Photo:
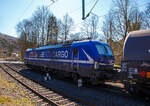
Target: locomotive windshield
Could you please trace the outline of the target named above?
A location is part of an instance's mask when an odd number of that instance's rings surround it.
[[[112,49],[108,46],[105,46],[107,50],[109,55],[113,55]]]
[[[104,55],[104,54],[113,55],[112,51],[110,47],[106,45],[106,46],[98,44],[94,45],[96,46],[98,53]]]

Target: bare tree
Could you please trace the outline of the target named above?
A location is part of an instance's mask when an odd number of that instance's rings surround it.
[[[36,15],[35,14],[32,18],[32,21],[31,19],[33,26],[33,33],[36,37],[37,46],[41,45],[40,44],[40,31],[41,33],[40,29],[41,27],[40,16]]]
[[[25,51],[28,47],[29,48],[35,47],[36,44],[33,44],[36,42],[33,42],[32,35],[32,22],[28,20],[24,20],[23,22],[18,23],[16,27],[18,35],[19,35],[19,40],[18,40],[20,47],[22,60],[24,57]]]
[[[98,36],[98,32],[97,31],[98,27],[98,23],[99,19],[98,21],[98,16],[94,15],[91,15],[93,16],[83,22],[83,24],[81,28],[82,35],[86,38],[89,39],[96,39]]]
[[[138,9],[139,8],[135,8],[132,12],[133,13],[129,16],[129,20],[127,21],[128,27],[128,32],[138,30],[140,30],[142,26],[144,17],[142,16],[144,15],[142,11],[141,13]]]
[[[122,39],[124,40],[122,41],[124,41],[126,37],[129,32],[135,30],[139,30],[141,27],[143,20],[143,13],[138,10],[138,6],[137,8],[134,4],[133,6],[133,2],[130,1],[132,0],[115,0],[113,3],[113,9],[109,11],[108,15],[105,18],[104,24],[103,26],[103,30],[105,37],[109,37],[110,39],[110,34],[113,38],[113,40],[117,40],[118,41]]]
[[[114,37],[114,33],[113,35],[114,31],[113,33],[114,27],[114,19],[113,21],[114,17],[112,13],[114,12],[110,11],[109,12],[107,16],[106,14],[105,21],[103,23],[102,30],[104,34],[104,37],[107,42],[111,47],[112,45],[113,39]]]
[[[90,27],[89,25],[90,29],[90,38],[92,39],[96,39],[98,36],[97,30],[98,26],[98,20],[99,22],[98,17],[99,16],[94,15],[89,19],[89,23]]]
[[[115,17],[114,16],[115,31],[115,33],[116,31],[115,36],[118,36],[119,34],[119,39],[121,36],[124,40],[125,39],[128,33],[128,24],[129,16],[131,15],[133,8],[132,3],[131,5],[131,0],[115,0],[114,2],[113,0],[114,6],[114,10],[113,8],[114,13],[113,13]]]
[[[57,43],[58,37],[58,29],[59,31],[56,17],[52,15],[53,16],[49,16],[48,20],[48,24],[47,35],[47,41],[48,45],[50,43]]]
[[[150,2],[147,6],[145,11],[144,12],[144,19],[143,28],[146,29],[150,28]]]
[[[43,7],[39,7],[34,13],[33,18],[34,22],[33,20],[34,24],[35,29],[36,27],[36,34],[38,34],[38,38],[40,45],[45,45],[46,43],[46,39],[45,39],[47,35],[48,20],[48,19],[51,14],[51,13],[48,9],[48,7],[42,6]]]
[[[90,26],[88,22],[88,21],[85,20],[82,25],[81,30],[82,33],[81,33],[84,39],[84,36],[86,38],[90,38],[90,31],[89,26]]]
[[[62,36],[58,37],[64,42],[66,42],[67,39],[68,41],[68,37],[70,33],[72,30],[74,22],[73,21],[71,17],[67,14],[63,17],[63,19],[60,26],[61,28],[62,33],[61,31]]]
[[[104,20],[102,29],[105,37],[107,41],[112,47],[113,50],[116,57],[117,57],[116,60],[118,64],[121,60],[123,51],[123,45],[124,41],[127,36],[127,34],[131,31],[137,30],[141,29],[141,27],[143,20],[143,13],[139,11],[137,6],[133,5],[133,1],[132,3],[131,0],[115,0],[113,3],[113,9],[110,10],[108,14],[107,16],[106,14],[105,20]]]
[[[25,52],[25,50],[28,48],[32,48],[37,47],[37,46],[46,44],[46,39],[45,39],[47,35],[48,20],[48,16],[51,14],[47,7],[46,7],[42,6],[44,7],[39,7],[34,13],[33,17],[32,18],[27,20],[23,20],[23,21],[17,24],[16,29],[19,36],[19,43],[21,50],[21,55],[23,59]]]
[[[64,34],[62,33],[64,33],[63,29],[63,25],[62,21],[57,19],[58,31],[58,35],[57,40],[58,42],[63,41],[63,38]]]
[[[39,46],[47,45],[49,43],[56,43],[58,39],[58,34],[61,33],[64,35],[68,36],[68,33],[69,35],[71,30],[72,24],[72,19],[68,16],[67,15],[64,19],[64,23],[62,24],[60,28],[59,25],[61,22],[59,23],[58,19],[49,11],[47,7],[43,6],[41,7],[39,7],[34,13],[31,19],[23,20],[22,22],[18,23],[16,27],[17,33],[19,37],[19,43],[21,50],[21,55],[23,59],[25,52],[25,50],[28,48],[33,48]],[[66,36],[65,39],[67,39]]]
[[[123,41],[124,41],[126,37],[129,32],[135,30],[139,30],[141,28],[143,17],[143,13],[139,11],[137,5],[136,7],[136,3],[135,2],[135,6],[131,0],[117,0],[115,1],[114,2],[114,8],[111,10],[113,15],[113,35],[115,40],[119,40],[123,39]]]

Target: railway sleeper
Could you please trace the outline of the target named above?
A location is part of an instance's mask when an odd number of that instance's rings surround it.
[[[39,87],[34,85],[33,87],[35,90],[39,90]]]
[[[69,101],[64,101],[60,103],[64,106],[79,106],[79,104],[73,102],[68,100]],[[70,103],[71,103],[71,104],[70,105]]]
[[[54,93],[54,92],[49,91],[47,92],[40,93],[43,95],[50,95]]]
[[[37,86],[35,83],[33,86],[34,89],[39,89],[40,87],[41,86]]]
[[[39,102],[38,103],[37,101],[36,106],[40,106],[46,102],[41,101]]]
[[[40,88],[42,86],[38,84],[36,82],[34,86],[38,88]]]
[[[64,98],[62,97],[58,98],[50,98],[50,99],[55,101],[64,100]]]
[[[35,96],[30,99],[36,102],[40,100],[44,100],[40,98],[41,97]]]
[[[52,93],[49,95],[53,97],[54,96],[60,96],[56,93]]]
[[[45,102],[41,103],[41,106],[48,106],[49,104]]]
[[[31,97],[36,96],[34,95],[36,94],[32,93],[28,95]]]
[[[68,101],[68,103],[72,102],[67,99],[61,99],[63,100],[56,101],[56,103],[64,105],[65,103],[66,105]]]
[[[48,99],[52,100],[59,95],[52,95],[46,96],[48,95],[44,96]]]
[[[38,89],[34,89],[35,91],[39,92],[43,93],[41,92],[46,92],[45,89],[41,89],[43,90],[36,88]]]
[[[33,96],[35,97],[32,97],[32,99],[36,99],[40,97],[37,96]]]
[[[64,105],[65,106],[76,106],[77,104],[73,102],[70,102]]]
[[[38,90],[42,90],[40,91],[45,90],[45,88],[40,86],[39,88],[38,86]]]
[[[48,92],[49,90],[44,88],[37,91],[41,92]]]
[[[62,96],[58,96],[51,99],[63,98]],[[49,97],[49,95],[46,95],[46,97]],[[50,96],[50,98],[51,98],[51,97]]]
[[[42,95],[50,95],[54,94],[54,92],[48,91],[41,91],[43,92],[39,91],[35,91],[41,94]]]
[[[39,102],[43,101],[43,99],[38,99],[36,102],[38,103]]]
[[[33,93],[31,91],[27,90],[25,93],[29,95],[31,93]]]

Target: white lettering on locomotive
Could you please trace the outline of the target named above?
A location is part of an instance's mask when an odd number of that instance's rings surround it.
[[[56,51],[55,55],[56,57],[67,58],[68,56],[68,51],[66,50],[64,51]]]

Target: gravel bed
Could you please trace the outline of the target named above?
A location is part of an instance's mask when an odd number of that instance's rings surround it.
[[[25,90],[25,89],[21,84],[17,82],[7,74],[0,68],[0,106],[22,106],[20,105],[24,106],[26,105],[31,106],[35,106],[34,100],[33,102],[29,96],[26,96],[28,95],[24,92]]]
[[[92,103],[96,104],[98,106],[121,106],[149,106],[150,102],[147,101],[143,99],[139,99],[129,96],[123,96],[115,93],[111,93],[111,91],[103,90],[101,88],[98,90],[91,87],[90,88],[86,87],[78,88],[76,84],[70,83],[66,81],[55,79],[53,79],[49,81],[44,81],[44,76],[38,72],[34,72],[26,69],[26,70],[24,69],[19,72],[25,76],[30,77],[38,81],[41,81],[49,86],[54,87],[52,88],[58,89],[58,90],[66,93],[75,97],[81,98],[86,101],[90,101]]]

